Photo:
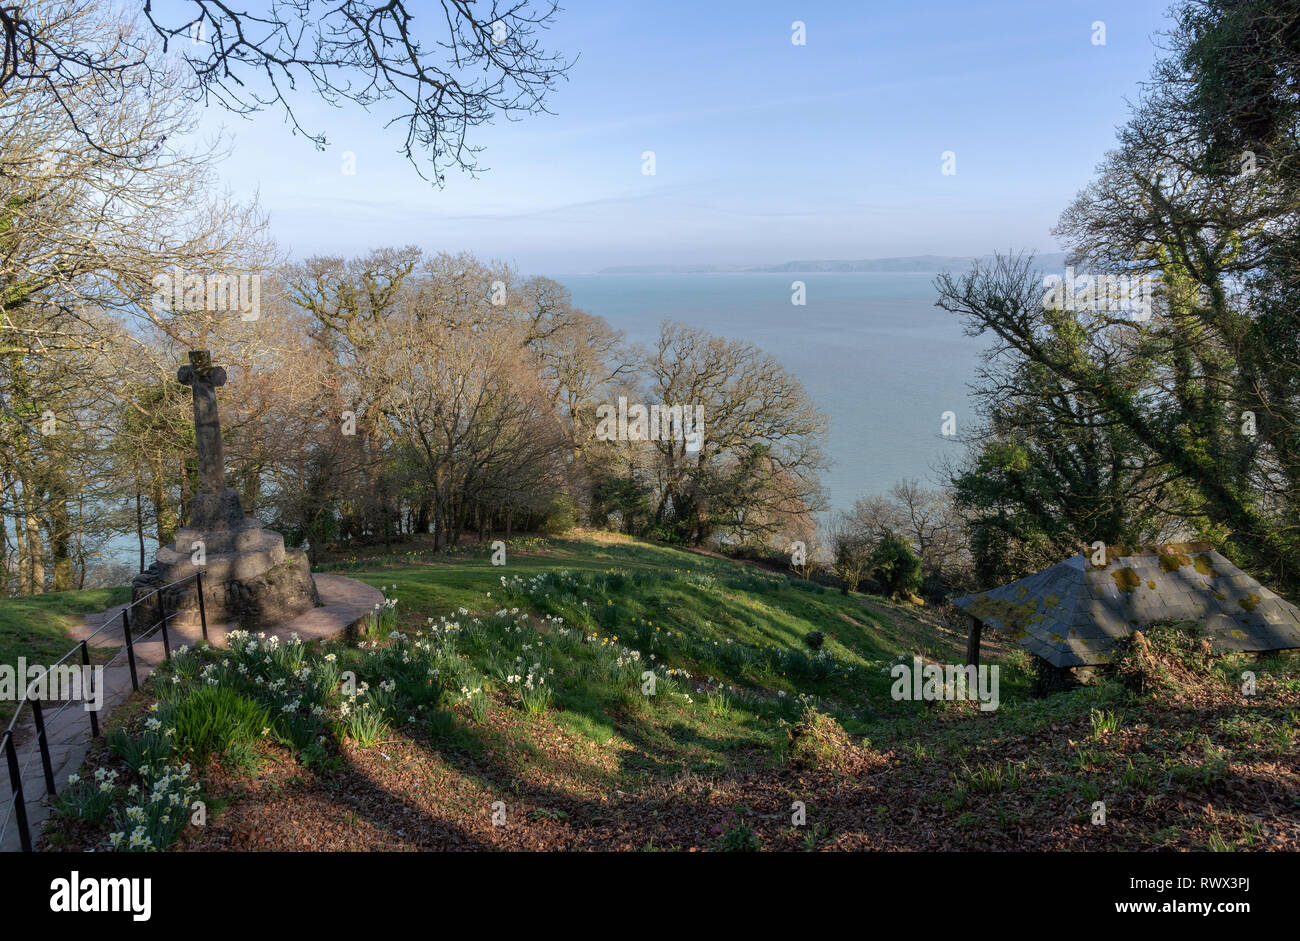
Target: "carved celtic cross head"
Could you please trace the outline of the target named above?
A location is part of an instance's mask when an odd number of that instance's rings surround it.
[[[197,383],[203,383],[213,387],[218,387],[224,385],[226,381],[226,373],[223,367],[211,365],[211,352],[206,350],[199,351],[193,350],[188,353],[190,362],[178,370],[177,377],[179,382],[186,385],[193,385]]]

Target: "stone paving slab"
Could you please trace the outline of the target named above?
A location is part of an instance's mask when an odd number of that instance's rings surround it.
[[[305,643],[333,639],[383,603],[383,592],[354,579],[332,574],[314,574],[314,578],[323,604],[265,632],[284,639],[296,632]],[[91,743],[89,715],[81,704],[73,704],[45,724],[56,785],[61,788],[69,775],[79,770]],[[20,764],[27,762],[22,779],[29,825],[34,841],[51,810],[45,798],[44,776],[29,708],[15,730]],[[106,611],[86,616],[85,622],[69,632],[75,645],[108,623],[112,625],[89,640],[88,647],[116,649],[124,644],[121,620],[122,604]],[[103,707],[99,715],[101,726],[112,709],[126,700],[132,691],[129,667],[124,654],[102,671],[105,688]],[[8,773],[0,756],[0,777],[4,799],[0,806],[0,852],[18,851],[21,847],[16,817],[11,815],[12,795],[8,786]],[[160,636],[155,634],[150,640],[133,645],[137,664],[137,675],[141,684],[165,656]],[[192,646],[202,639],[199,624],[179,624],[169,630],[170,646]],[[236,624],[209,624],[208,641],[220,647]]]

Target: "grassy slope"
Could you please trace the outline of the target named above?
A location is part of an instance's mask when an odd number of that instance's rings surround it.
[[[894,702],[885,665],[896,656],[918,653],[943,663],[961,660],[965,639],[924,613],[878,599],[816,590],[726,560],[597,534],[513,549],[503,569],[473,551],[448,559],[414,553],[392,561],[360,558],[336,567],[395,596],[402,631],[425,629],[426,618],[517,608],[582,626],[602,644],[628,645],[659,664],[693,674],[685,692],[646,699],[630,683],[604,679],[589,648],[566,649],[543,636],[557,697],[542,715],[528,715],[502,677],[516,656],[532,658],[537,635],[495,634],[460,651],[492,700],[488,718],[473,720],[463,704],[451,705],[452,725],[431,731],[423,721],[400,722],[375,748],[344,741],[334,764],[307,769],[280,748],[268,745],[258,771],[209,768],[209,786],[227,809],[192,848],[679,848],[716,846],[730,821],[744,820],[768,849],[831,845],[841,848],[1296,848],[1300,843],[1300,792],[1296,751],[1300,712],[1300,666],[1294,653],[1251,664],[1240,657],[1220,659],[1202,687],[1133,698],[1116,683],[1031,700],[1023,655],[986,645],[987,658],[1001,665],[1001,707],[981,714],[971,704]],[[801,713],[800,695],[811,697],[872,751],[870,769],[846,776],[828,768],[791,767],[788,727]],[[839,668],[811,672],[802,638],[810,630],[822,631]],[[1244,701],[1234,690],[1241,668],[1260,676],[1260,696]],[[492,827],[485,809],[501,798],[511,807],[511,827]],[[808,804],[809,826],[793,830],[788,809],[795,799]],[[1095,801],[1106,802],[1107,826],[1089,824]]]
[[[82,621],[85,615],[106,609],[129,600],[129,588],[120,587],[79,591],[58,592],[35,596],[0,600],[0,664],[15,665],[20,656],[25,657],[28,663],[47,665],[65,654],[73,645],[68,633],[69,629]],[[13,712],[14,703],[0,701],[0,723],[7,723]]]
[[[600,573],[610,570],[671,576],[708,575],[716,582],[705,587],[680,577],[643,587],[631,585],[612,599],[616,610],[608,617],[598,612],[591,620],[602,634],[639,647],[636,627],[655,626],[662,632],[678,632],[701,644],[734,642],[804,649],[804,635],[816,630],[825,636],[825,649],[861,672],[824,683],[798,684],[778,675],[706,669],[711,664],[686,656],[669,663],[698,675],[706,673],[742,688],[759,686],[793,695],[805,692],[827,697],[847,714],[910,714],[919,708],[910,703],[896,703],[887,695],[891,680],[881,669],[897,655],[917,653],[940,662],[955,662],[965,656],[965,639],[927,612],[879,598],[813,588],[730,560],[605,534],[593,534],[585,538],[549,541],[542,549],[510,553],[506,567],[493,567],[485,557],[468,556],[449,563],[375,566],[346,573],[386,591],[399,600],[399,618],[406,629],[419,627],[428,616],[445,614],[461,607],[477,612],[513,605],[502,592],[501,578],[528,580],[545,572]],[[535,614],[563,615],[569,623],[582,623],[582,607],[557,595],[548,601],[523,604]],[[998,662],[1005,650],[994,642],[983,649],[990,662]]]
[[[841,837],[842,845],[1009,847],[1080,846],[1221,848],[1297,844],[1300,799],[1294,751],[1300,702],[1300,670],[1295,653],[1253,662],[1241,657],[1220,660],[1213,692],[1197,696],[1163,695],[1135,701],[1115,682],[1043,699],[1031,699],[1025,658],[986,642],[986,661],[1001,665],[1001,708],[982,714],[965,705],[894,702],[883,665],[896,655],[917,653],[940,662],[960,662],[965,639],[926,614],[871,597],[809,592],[787,583],[773,590],[767,575],[726,560],[609,537],[554,543],[543,551],[512,555],[505,573],[526,579],[560,567],[574,573],[619,569],[708,573],[718,580],[713,587],[677,581],[622,592],[617,598],[619,629],[605,631],[648,652],[633,626],[646,622],[691,636],[696,650],[732,640],[800,647],[807,630],[823,631],[830,651],[860,669],[851,676],[809,683],[745,669],[730,671],[685,649],[668,664],[715,676],[742,689],[811,694],[850,730],[890,756],[890,783],[862,826],[863,806],[855,808],[858,832]],[[599,723],[558,710],[547,718],[572,732],[594,735],[620,756],[605,781],[610,787],[645,788],[651,775],[772,773],[784,767],[787,734],[761,702],[734,695],[718,709],[712,697],[704,709],[633,717],[614,711]],[[479,612],[501,603],[500,573],[482,558],[435,566],[395,566],[354,573],[399,599],[407,627],[460,606]],[[1247,667],[1261,674],[1261,697],[1247,702],[1234,694],[1235,678]],[[578,608],[558,595],[522,606],[573,620]],[[491,748],[507,751],[536,732],[531,726],[496,734]],[[901,812],[931,823],[914,831],[878,832]],[[1112,819],[1105,828],[1090,826],[1093,803],[1104,799]],[[1255,814],[1261,803],[1281,811],[1283,820],[1265,824]]]

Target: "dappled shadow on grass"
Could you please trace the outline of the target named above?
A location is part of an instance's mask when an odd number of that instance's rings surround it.
[[[410,737],[405,745],[411,759],[439,764],[459,779],[455,792],[462,797],[421,806],[424,820],[407,827],[407,836],[418,849],[498,848],[503,849],[596,849],[639,848],[659,838],[660,846],[684,848],[706,846],[710,838],[709,828],[727,809],[709,804],[712,785],[685,778],[685,791],[675,790],[673,778],[641,782],[637,794],[626,794],[613,786],[580,793],[560,783],[555,775],[558,763],[544,753],[526,761],[527,773],[521,774],[518,761],[507,761],[494,743],[472,750],[437,745],[420,732]],[[387,819],[393,815],[385,800],[403,801],[402,794],[381,779],[364,790],[373,798],[361,812],[373,819]],[[477,842],[478,847],[439,839],[430,827],[451,817],[459,828]],[[388,777],[388,768],[378,769],[371,748],[363,762],[350,757],[347,775]],[[495,809],[504,813],[504,825],[496,826],[492,821]]]
[[[744,781],[760,770],[775,771],[770,752],[743,735],[712,735],[649,704],[631,708],[612,708],[589,697],[584,707],[530,717],[512,705],[495,704],[485,725],[476,724],[456,710],[454,722],[440,724],[441,736],[431,736],[428,723],[408,723],[371,748],[331,742],[339,766],[327,775],[326,786],[340,791],[335,803],[374,826],[401,831],[400,842],[415,849],[532,848],[609,848],[638,846],[671,833],[670,846],[705,846],[712,838],[707,830],[731,808],[710,802],[720,794],[742,798],[725,780]],[[566,714],[613,729],[616,750],[561,731],[557,719]],[[709,769],[709,755],[747,756],[752,751],[761,761],[724,761]],[[493,802],[503,801],[506,826],[493,826]],[[711,772],[703,779],[692,774],[692,768]]]
[[[306,769],[292,753],[265,757],[253,772],[242,772],[224,768],[214,776],[221,782],[216,792],[221,807],[209,827],[185,846],[194,851],[359,851],[421,849],[483,850],[491,847],[451,816],[430,813],[414,796],[419,790],[372,771],[352,759],[349,747],[327,735],[326,750],[333,757]]]
[[[700,746],[702,754],[727,755],[724,743],[745,750],[744,736],[718,736],[647,704],[644,712],[607,709],[593,699],[581,713],[612,727],[627,746],[603,764],[587,756],[578,743],[556,744],[555,711],[536,718],[498,702],[484,726],[457,715],[449,740],[435,741],[423,726],[409,726],[369,749],[339,743],[340,766],[315,790],[330,793],[339,813],[352,813],[392,839],[365,848],[500,849],[712,848],[722,821],[739,811],[769,848],[803,849],[807,831],[795,833],[788,824],[791,801],[806,801],[810,820],[825,832],[824,845],[845,849],[1076,849],[1202,848],[1213,839],[1277,849],[1293,843],[1297,810],[1286,805],[1295,756],[1274,755],[1211,780],[1163,780],[1118,786],[1125,758],[1144,752],[1175,758],[1177,729],[1209,728],[1216,742],[1233,733],[1218,726],[1242,713],[1234,703],[1202,712],[1173,708],[1148,711],[1130,703],[1127,725],[1161,719],[1159,727],[1131,740],[1125,731],[1094,743],[1088,737],[1088,700],[1066,692],[1030,733],[1007,734],[994,717],[954,717],[951,730],[969,733],[950,741],[927,741],[933,751],[920,761],[899,754],[885,766],[857,777],[787,770],[769,752],[762,761],[722,761],[716,768],[692,769],[682,759],[682,746]],[[1108,828],[1090,826],[1091,782],[1111,813]],[[1075,768],[1075,742],[1097,753],[1095,760]],[[985,773],[1012,763],[1020,769],[1005,783]],[[494,801],[504,802],[505,826],[492,825]],[[1269,720],[1284,719],[1290,706],[1268,706]],[[1251,813],[1267,815],[1262,827],[1252,823]],[[924,720],[917,732],[937,732]],[[1189,750],[1189,768],[1201,760]]]

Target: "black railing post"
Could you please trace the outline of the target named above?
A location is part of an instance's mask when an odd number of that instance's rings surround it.
[[[33,712],[47,793],[51,797],[56,796],[56,789],[41,705],[39,699],[30,699]]]
[[[198,571],[195,575],[198,599],[198,604],[201,622],[201,627],[202,637],[205,642],[208,641],[208,635],[206,621],[205,605],[203,595],[202,572]]]
[[[83,691],[88,705],[93,703],[95,686],[94,679],[94,672],[91,666],[87,643],[84,639],[80,644],[82,665],[85,670],[84,676]],[[89,708],[92,738],[99,737],[98,709]]]
[[[16,821],[19,831],[20,844],[23,852],[32,852],[32,847],[20,770],[11,731],[7,728],[2,735],[10,780],[12,797]]]
[[[125,646],[126,646],[132,684],[134,690],[138,691],[139,687],[136,664],[128,614],[129,606],[123,609],[122,616]]]
[[[157,591],[158,601],[158,607],[165,660],[170,660],[170,651],[167,627],[167,616],[164,603],[162,590]]]

